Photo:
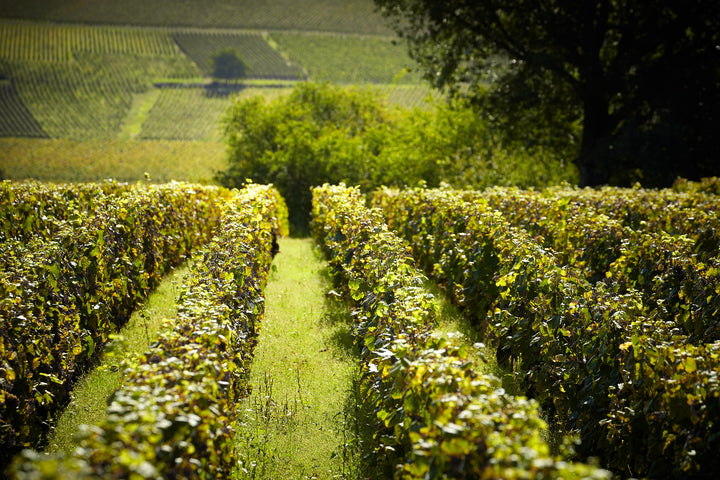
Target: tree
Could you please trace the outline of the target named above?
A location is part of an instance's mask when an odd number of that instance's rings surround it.
[[[492,125],[499,127],[506,142],[532,148],[536,145],[553,148],[557,155],[572,159],[578,168],[582,184],[629,183],[638,180],[648,186],[669,184],[678,175],[693,178],[717,173],[719,152],[713,132],[720,131],[720,5],[716,0],[602,0],[596,1],[558,0],[375,0],[381,12],[391,19],[395,30],[408,41],[410,53],[433,85],[470,98]]]
[[[245,77],[248,69],[246,65],[235,50],[231,48],[225,48],[213,55],[211,59],[213,70],[213,78],[228,80],[235,79],[240,79]]]

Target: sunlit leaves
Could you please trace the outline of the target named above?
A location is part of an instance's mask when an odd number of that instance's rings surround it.
[[[391,227],[408,239],[419,262],[471,317],[497,347],[498,361],[520,360],[528,391],[556,411],[559,425],[579,432],[583,442],[578,451],[602,456],[605,464],[623,473],[683,477],[717,469],[717,436],[709,433],[720,416],[717,343],[717,249],[705,249],[707,232],[716,231],[717,197],[635,189],[580,190],[562,187],[537,193],[498,189],[482,192],[461,192],[449,190],[382,190],[375,194],[374,203],[382,208]]]
[[[161,186],[141,186],[109,182],[97,184],[57,185],[3,182],[0,186],[0,193],[6,200],[0,209],[5,242],[1,243],[0,315],[6,320],[0,329],[0,340],[3,365],[0,374],[5,400],[0,411],[0,418],[5,426],[0,433],[5,455],[10,456],[19,447],[34,446],[46,430],[48,420],[65,400],[76,376],[88,364],[98,345],[104,344],[119,325],[123,324],[136,306],[169,268],[186,258],[192,249],[207,241],[217,221],[223,191],[217,188],[176,184]],[[33,222],[19,222],[22,217],[35,218]]]
[[[377,419],[373,446],[378,457],[398,466],[393,473],[396,478],[523,478],[528,470],[548,478],[559,477],[561,469],[565,478],[579,478],[582,472],[591,477],[604,478],[607,472],[589,467],[561,462],[550,456],[548,447],[540,437],[544,427],[535,402],[507,395],[496,378],[478,375],[467,358],[467,347],[459,348],[446,339],[432,335],[436,306],[418,286],[419,273],[414,268],[407,245],[390,233],[376,210],[367,209],[358,190],[324,185],[313,190],[314,232],[326,251],[338,285],[356,307],[356,341],[362,349],[363,391]]]

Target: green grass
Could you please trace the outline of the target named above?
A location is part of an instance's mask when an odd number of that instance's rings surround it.
[[[314,253],[312,239],[281,238],[280,252],[273,262],[277,269],[271,274],[266,290],[266,310],[251,370],[252,395],[242,403],[237,440],[242,461],[236,478],[275,479],[308,479],[352,478],[358,461],[353,455],[354,435],[352,415],[345,410],[357,370],[357,359],[353,353],[348,324],[349,313],[324,296],[330,288],[325,262]]]
[[[150,111],[162,92],[158,89],[151,89],[144,93],[134,95],[130,110],[126,118],[123,123],[121,132],[118,139],[127,140],[136,138],[140,132],[145,121]]]
[[[71,452],[77,445],[76,436],[80,431],[80,425],[99,425],[106,416],[109,398],[122,384],[122,362],[133,356],[146,351],[152,342],[156,340],[160,331],[169,328],[170,320],[175,317],[177,297],[180,291],[182,279],[188,270],[188,266],[183,266],[166,275],[159,287],[151,294],[145,304],[133,314],[128,322],[108,345],[100,360],[99,366],[82,377],[73,390],[70,403],[59,416],[49,435],[47,448],[49,452],[60,451]]]

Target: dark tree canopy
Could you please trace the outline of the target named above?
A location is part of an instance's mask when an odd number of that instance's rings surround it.
[[[215,78],[227,80],[244,78],[247,73],[247,66],[234,49],[228,48],[220,51],[212,56],[213,76]]]
[[[574,161],[585,185],[641,183],[648,186],[664,186],[680,175],[692,179],[719,173],[720,151],[715,134],[720,131],[720,3],[716,0],[602,0],[598,1],[552,0],[375,0],[381,11],[392,20],[397,32],[408,41],[411,55],[419,63],[427,79],[436,86],[473,99],[487,119],[497,127],[505,139],[528,148],[541,144]]]

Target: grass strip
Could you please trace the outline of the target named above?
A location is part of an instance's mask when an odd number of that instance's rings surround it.
[[[169,329],[168,323],[174,318],[177,311],[177,299],[183,278],[188,271],[188,265],[184,264],[167,274],[157,288],[148,298],[144,305],[133,313],[129,321],[106,347],[97,367],[86,374],[77,384],[73,390],[70,403],[59,415],[49,435],[47,452],[65,451],[69,453],[79,445],[77,435],[80,424],[99,425],[107,416],[107,405],[111,395],[123,384],[123,375],[120,363],[125,359],[139,354],[147,350],[157,339],[160,331]]]
[[[271,479],[350,478],[354,466],[349,459],[352,441],[348,441],[348,429],[352,430],[352,420],[343,412],[357,369],[357,361],[353,353],[347,318],[348,312],[342,304],[328,301],[325,296],[331,288],[325,262],[314,252],[312,239],[280,238],[280,250],[266,288],[266,310],[251,370],[253,393],[241,406],[237,442],[242,462],[236,478]]]

